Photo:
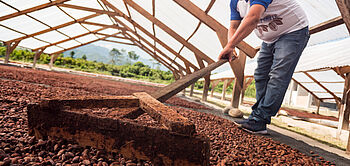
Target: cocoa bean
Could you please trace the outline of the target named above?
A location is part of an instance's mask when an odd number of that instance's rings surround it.
[[[79,163],[80,158],[78,157],[80,156],[75,156],[72,160],[73,163]]]

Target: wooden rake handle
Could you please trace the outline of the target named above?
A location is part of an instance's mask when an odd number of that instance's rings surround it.
[[[194,83],[199,79],[203,77],[213,70],[227,62],[229,61],[226,59],[222,59],[218,61],[211,64],[206,67],[194,72],[194,73],[187,75],[178,80],[173,83],[166,86],[155,92],[150,95],[161,102],[163,102],[175,95],[187,87]]]

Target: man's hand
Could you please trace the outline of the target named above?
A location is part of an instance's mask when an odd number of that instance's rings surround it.
[[[230,47],[226,46],[221,52],[219,55],[218,60],[223,59],[228,59],[229,61],[230,62],[237,57],[237,54],[235,50]],[[234,59],[233,57],[234,55]]]
[[[264,6],[259,4],[255,4],[251,6],[249,11],[242,21],[236,20],[231,20],[230,24],[230,28],[228,30],[228,40],[227,44],[223,50],[221,52],[218,58],[219,60],[222,59],[229,59],[230,63],[232,60],[232,56],[238,57],[237,56],[237,55],[235,51],[234,52],[234,47],[250,34],[257,25],[262,15],[265,10]]]

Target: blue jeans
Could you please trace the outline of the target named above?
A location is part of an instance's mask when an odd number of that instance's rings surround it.
[[[276,114],[280,108],[284,98],[285,93],[291,80],[293,74],[298,61],[303,51],[306,46],[309,39],[309,32],[308,27],[304,27],[306,28],[289,33],[280,36],[280,37],[276,42],[272,43],[267,43],[263,42],[260,51],[257,61],[258,64],[256,69],[254,75],[256,90],[256,98],[257,102],[252,106],[252,112],[249,118],[258,121],[268,124],[271,122],[271,117],[276,115]]]

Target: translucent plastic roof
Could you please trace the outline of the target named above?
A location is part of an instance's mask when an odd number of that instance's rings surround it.
[[[307,47],[304,51],[299,61],[294,74],[292,78],[301,84],[310,91],[314,93],[317,97],[321,98],[333,98],[335,97],[326,90],[328,90],[341,99],[342,95],[344,86],[344,79],[335,72],[332,68],[339,67],[343,67],[350,66],[350,37],[346,38],[321,44]],[[233,72],[230,70],[211,75],[211,80],[217,80],[221,79],[234,78]],[[256,62],[250,63],[245,66],[245,76],[254,76],[254,70],[256,67]],[[312,78],[307,75],[308,73]],[[314,80],[317,80],[317,84]]]
[[[155,53],[177,69],[186,69],[183,58],[190,62],[191,72],[195,68],[199,68],[195,53],[197,49],[211,59],[215,61],[222,48],[216,32],[210,27],[199,20],[175,1],[166,0],[55,0],[0,0],[0,41],[20,41],[19,46],[35,50],[41,48],[46,48],[43,52],[51,54],[60,53],[73,47],[90,43],[94,41],[106,39],[111,39],[113,35],[121,32],[126,34],[137,40],[137,44],[141,43],[149,52]],[[305,10],[310,22],[310,27],[341,15],[334,0],[323,0],[322,2],[313,0],[297,0]],[[229,5],[231,0],[222,0],[218,1],[208,0],[191,0],[191,2],[209,15],[225,27],[229,27],[230,10]],[[347,37],[349,34],[344,24],[330,29],[323,31],[311,36],[309,46],[325,43],[330,45],[329,49],[319,52],[332,52],[337,51],[339,56],[345,54],[346,51],[332,49],[341,46],[329,43],[330,40],[338,40]],[[244,40],[253,47],[259,46],[262,42],[253,33]],[[334,61],[320,61],[319,67],[324,66],[332,67]],[[305,54],[316,54],[317,49],[311,49]],[[301,70],[309,70],[307,65],[297,67]],[[112,39],[116,41],[131,42],[127,39]],[[26,10],[26,13],[18,14],[18,12]],[[311,62],[307,60],[301,64],[307,64]],[[344,59],[344,64],[349,64]],[[121,26],[121,30],[117,29]]]
[[[317,45],[307,47],[304,51],[299,61],[296,71],[306,71],[310,70],[327,68],[338,67],[346,66],[350,65],[350,39],[348,36],[348,38],[336,40],[337,41],[332,41]]]

